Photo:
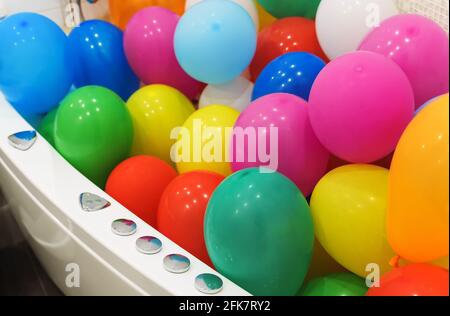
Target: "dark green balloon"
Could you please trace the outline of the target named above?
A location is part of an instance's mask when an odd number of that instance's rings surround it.
[[[57,111],[57,108],[47,114],[43,119],[40,124],[38,128],[38,131],[44,139],[46,139],[54,148],[55,146],[54,133],[55,120]]]
[[[368,289],[365,283],[365,280],[351,273],[335,273],[322,277],[311,280],[300,292],[300,296],[363,296],[367,293]]]
[[[314,19],[316,15],[317,9],[320,3],[320,0],[258,0],[262,7],[273,16],[278,18],[291,17],[295,16],[308,18],[310,19]]]
[[[131,118],[122,99],[116,94],[108,89],[96,86],[87,86],[74,91],[65,98],[58,109],[55,120],[55,132],[54,132],[56,148],[70,163],[94,183],[103,188],[110,173],[114,167],[129,156],[133,138],[133,131]]]
[[[205,218],[205,237],[208,253],[214,265],[218,271],[254,295],[295,295],[301,286],[309,267],[313,249],[314,235],[312,218],[308,204],[296,185],[287,178],[279,173],[261,173],[259,168],[241,170],[225,179],[214,192],[209,202]]]

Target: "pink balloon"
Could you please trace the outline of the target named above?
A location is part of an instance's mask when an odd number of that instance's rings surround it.
[[[344,55],[335,59],[326,66],[318,76],[312,88],[309,101],[309,114],[314,131],[321,142],[331,153],[343,160],[355,163],[370,163],[385,157],[394,150],[404,130],[414,116],[414,97],[411,85],[404,72],[391,60],[381,55],[370,52],[364,52],[360,51]]]
[[[169,10],[159,7],[149,7],[141,10],[134,15],[127,25],[124,35],[124,47],[127,58],[132,68],[143,83],[148,84],[165,84],[174,87],[191,99],[197,98],[204,85],[187,75],[179,64],[175,56],[173,40],[176,27],[179,20],[179,16]]]
[[[419,15],[407,14],[392,17],[382,22],[382,24],[367,35],[360,46],[359,50],[372,51],[388,57],[398,64],[406,74],[411,82],[415,95],[416,109],[434,97],[447,93],[449,90],[449,40],[447,35],[443,29],[433,21]]]
[[[239,117],[234,128],[234,135],[232,141],[233,157],[231,158],[233,171],[254,167],[265,166],[269,164],[260,151],[270,154],[272,165],[271,169],[276,170],[291,179],[306,196],[310,195],[314,187],[326,171],[329,158],[329,154],[317,139],[313,131],[309,119],[307,102],[294,95],[282,93],[275,93],[260,98],[253,102]],[[243,130],[250,128],[256,136],[256,142],[251,142],[248,137],[242,144],[237,136],[239,128]]]

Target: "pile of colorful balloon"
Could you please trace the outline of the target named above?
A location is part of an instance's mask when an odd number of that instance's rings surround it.
[[[56,24],[38,14],[24,13],[10,16],[0,22],[0,89],[9,101],[27,120],[46,114],[37,129],[68,162],[138,216],[234,282],[256,295],[448,295],[449,207],[449,37],[436,23],[420,15],[398,14],[394,0],[264,0],[110,1],[112,23],[95,20],[84,22],[67,36]]]

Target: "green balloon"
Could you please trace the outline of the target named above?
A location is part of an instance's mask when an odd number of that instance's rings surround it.
[[[76,168],[99,187],[103,188],[110,173],[114,167],[127,158],[130,152],[133,138],[133,131],[131,118],[122,99],[116,94],[108,89],[96,86],[86,86],[71,93],[63,100],[56,114],[54,135],[55,139],[56,149]]]
[[[335,273],[322,277],[311,280],[300,292],[300,296],[363,296],[367,293],[368,289],[365,283],[365,280],[351,273]]]
[[[278,18],[291,17],[295,16],[308,18],[310,19],[314,19],[316,15],[317,9],[320,3],[320,0],[258,0],[262,7],[273,16]]]
[[[57,111],[57,108],[47,114],[43,119],[40,124],[38,128],[38,131],[44,139],[46,139],[54,148],[55,146],[54,133],[55,120]]]
[[[309,267],[313,250],[314,236],[313,224],[309,207],[304,197],[297,187],[289,179],[277,172],[262,173],[259,168],[243,169],[232,175],[222,182],[213,194],[208,204],[205,220],[205,237],[208,253],[214,265],[218,271],[254,295],[295,295],[301,286]]]

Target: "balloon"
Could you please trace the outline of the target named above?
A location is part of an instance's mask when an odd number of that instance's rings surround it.
[[[173,129],[183,125],[186,120],[195,110],[191,102],[181,93],[175,89],[164,85],[151,85],[142,88],[132,95],[127,103],[127,107],[133,120],[134,132],[134,141],[132,151],[133,156],[142,154],[155,156],[170,164],[173,164],[170,155],[170,151],[176,139],[171,138],[171,133]]]
[[[43,16],[33,13],[20,13],[9,16],[0,22],[0,90],[11,104],[24,116],[39,114],[44,114],[52,110],[67,94],[72,84],[73,78],[73,68],[67,38],[63,31],[51,20]]]
[[[175,88],[183,93],[192,100],[198,97],[204,85],[190,77],[181,67],[176,58],[174,48],[174,33],[180,17],[166,9],[158,7],[150,7],[142,10],[135,14],[128,24],[124,34],[124,44],[126,55],[131,66],[140,79],[146,84],[165,84]]]
[[[308,104],[303,100],[293,95],[277,93],[265,96],[254,101],[241,115],[235,125],[235,131],[232,142],[233,147],[232,166],[233,171],[241,170],[246,168],[262,166],[275,170],[285,175],[296,184],[305,196],[309,195],[316,184],[325,173],[329,157],[328,153],[317,139],[310,124],[308,113]],[[248,131],[247,137],[238,131]]]
[[[272,25],[261,31],[258,36],[258,43],[255,56],[250,66],[250,69],[253,79],[256,80],[264,68],[274,59],[288,52],[307,52],[316,55],[326,61],[328,61],[319,44],[316,34],[314,21],[298,17],[292,17],[275,21]]]
[[[383,55],[391,59],[399,65],[408,77],[414,89],[416,104],[416,109],[432,98],[449,92],[449,39],[447,34],[440,26],[430,19],[414,14],[405,14],[392,17],[384,21],[381,25],[370,32],[365,38],[359,47],[360,50],[372,51]],[[429,53],[432,46],[432,54]]]
[[[322,143],[332,154],[346,161],[357,163],[369,163],[385,157],[393,151],[402,133],[413,117],[414,113],[414,98],[411,86],[405,74],[396,64],[383,56],[368,52],[354,52],[342,56],[329,63],[318,76],[312,88],[309,101],[309,110],[312,126],[317,136]]]
[[[210,84],[224,84],[238,77],[248,66],[253,58],[256,47],[256,28],[251,18],[241,6],[231,1],[213,0],[207,0],[199,3],[186,12],[180,20],[176,29],[174,39],[176,56],[183,69],[195,79]]]
[[[179,15],[183,14],[185,5],[185,0],[120,0],[109,0],[110,18],[112,23],[116,25],[122,29],[125,29],[130,19],[139,11],[147,7],[157,6],[165,8],[170,10]]]
[[[156,227],[156,216],[160,199],[165,189],[176,176],[176,171],[169,165],[165,162],[157,158],[150,156],[141,155],[130,158],[122,162],[112,171],[107,180],[105,192],[107,193],[132,212],[151,226]]]
[[[305,279],[305,283],[310,281],[316,278],[322,277],[329,274],[336,273],[347,272],[347,270],[338,263],[328,254],[320,243],[315,238],[313,253],[309,270],[307,275]]]
[[[351,273],[335,273],[337,274],[332,274],[319,278],[317,278],[311,281],[304,287],[300,293],[301,296],[363,296],[367,293],[368,289],[365,283],[365,280]]]
[[[49,144],[55,147],[55,139],[54,135],[55,129],[55,121],[57,112],[57,108],[50,112],[44,117],[39,126],[38,129],[39,134],[47,140]]]
[[[380,22],[399,13],[394,0],[322,0],[317,11],[316,22],[317,35],[321,46],[330,60],[339,56],[356,50],[366,35],[373,29],[379,26]]]
[[[209,255],[217,270],[222,274],[253,294],[260,296],[285,295],[295,295],[302,284],[310,263],[314,241],[312,221],[308,204],[296,186],[284,176],[276,172],[268,173],[260,172],[259,167],[240,171],[227,178],[214,192],[208,205],[205,220],[205,239]]]
[[[385,219],[387,206],[388,176],[388,170],[380,167],[369,165],[348,165],[333,170],[323,177],[314,189],[310,202],[316,237],[328,253],[339,263],[350,271],[362,277],[366,277],[366,266],[371,263],[378,264],[382,273],[390,270],[389,261],[395,255],[387,242],[386,235]]]
[[[270,14],[262,7],[261,6],[258,1],[255,1],[259,18],[259,29],[261,30],[269,26],[277,20],[277,19]]]
[[[244,111],[248,106],[251,102],[251,98],[254,86],[252,82],[243,77],[239,77],[229,83],[221,85],[208,85],[203,91],[200,98],[199,104],[199,108],[203,108],[206,106],[213,104],[225,104],[235,109],[240,112]]]
[[[177,142],[172,149],[171,155],[176,164],[179,173],[186,173],[191,171],[200,170],[211,171],[226,176],[232,173],[229,161],[229,145],[233,127],[240,113],[232,108],[222,105],[210,105],[193,113],[186,121],[180,131]]]
[[[159,231],[208,265],[213,266],[211,261],[208,255],[204,239],[204,219],[207,205],[213,192],[220,183],[224,180],[223,176],[211,172],[201,171],[195,171],[180,175],[171,182],[165,190],[161,198],[157,214],[157,227]]]
[[[240,5],[245,9],[252,19],[255,25],[256,29],[259,29],[259,20],[258,11],[254,0],[230,0]],[[205,0],[186,0],[185,11],[188,11],[192,6],[201,2]]]
[[[79,27],[75,27],[69,35],[69,46],[74,55],[73,63],[76,63],[74,83],[75,87],[81,87],[89,85],[96,85],[105,87],[117,93],[123,100],[127,100],[133,92],[137,90],[140,84],[139,80],[132,71],[125,56],[123,45],[123,35],[122,31],[113,25],[107,22],[98,20],[92,20],[81,23]]]
[[[449,255],[449,249],[449,124],[449,98],[448,94],[430,104],[417,115],[407,128],[401,138],[394,155],[389,180],[389,198],[387,218],[387,229],[388,239],[392,247],[401,257],[413,262],[428,262]]]
[[[64,158],[83,174],[98,186],[103,188],[107,178],[112,169],[120,162],[128,157],[131,148],[133,137],[133,130],[131,118],[121,98],[113,92],[103,87],[91,86],[86,86],[71,93],[62,101],[55,118],[54,136],[56,148]]]
[[[369,296],[449,296],[449,272],[441,268],[426,264],[412,264],[407,266],[399,268],[395,268],[381,277],[380,283],[380,287],[374,287],[370,288],[367,294]]]
[[[291,17],[295,16],[304,17],[311,19],[314,19],[316,14],[317,8],[319,6],[320,0],[257,0],[269,13],[278,18]]]
[[[311,54],[302,52],[293,52],[287,53],[279,57],[266,66],[257,79],[255,83],[255,87],[253,93],[253,100],[268,94],[280,92],[293,94],[308,101],[311,88],[319,72],[325,67],[325,63],[319,58]]]

